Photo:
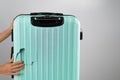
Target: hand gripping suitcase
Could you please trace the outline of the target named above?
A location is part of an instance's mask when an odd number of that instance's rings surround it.
[[[14,76],[14,80],[78,80],[80,79],[79,75],[80,63],[80,37],[83,37],[81,36],[80,35],[80,24],[76,17],[71,15],[64,15],[61,13],[33,13],[29,14],[22,14],[17,16],[14,20],[13,26],[14,26],[13,30],[14,54],[14,61],[18,61],[20,60],[24,61],[25,66],[23,70],[20,71],[20,75],[16,76]]]

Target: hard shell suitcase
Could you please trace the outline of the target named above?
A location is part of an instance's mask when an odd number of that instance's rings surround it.
[[[16,76],[14,76],[14,80],[78,80],[80,79],[79,75],[80,63],[80,24],[78,20],[75,16],[69,15],[64,15],[61,13],[32,13],[30,14],[22,14],[17,16],[14,21],[13,26],[14,26],[13,31],[14,52],[14,61],[18,61],[20,60],[24,61],[25,66],[23,70],[20,71],[20,75]]]

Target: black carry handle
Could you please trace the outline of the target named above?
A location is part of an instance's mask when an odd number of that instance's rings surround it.
[[[64,17],[62,15],[64,14],[60,13],[56,13],[46,12],[39,12],[41,13],[37,12],[39,13],[31,13],[31,17],[32,15],[31,20],[31,24],[37,27],[56,27],[60,26],[64,24]],[[44,15],[39,17],[37,16],[32,16],[34,15]],[[57,15],[57,16],[56,17],[56,15]]]
[[[11,53],[10,58],[11,60],[14,52],[14,48],[12,47],[11,47]],[[12,78],[14,78],[13,74],[11,77]]]
[[[63,15],[63,13],[58,13],[46,12],[33,12],[35,13],[30,13],[30,15]]]

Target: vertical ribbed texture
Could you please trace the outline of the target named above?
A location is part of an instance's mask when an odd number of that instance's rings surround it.
[[[36,27],[30,24],[30,16],[20,16],[18,17],[17,17],[14,23],[14,50],[14,56],[16,56],[15,61],[23,59],[21,60],[23,60],[25,64],[25,68],[21,71],[21,75],[19,76],[15,76],[14,80],[79,80],[78,76],[79,72],[79,61],[78,61],[80,56],[79,55],[79,40],[80,38],[78,37],[80,32],[79,31],[80,27],[73,16],[64,16],[64,25],[56,27],[44,27],[46,28],[40,27]],[[20,53],[19,52],[20,48],[24,48],[24,51]],[[17,53],[20,54],[17,57]]]

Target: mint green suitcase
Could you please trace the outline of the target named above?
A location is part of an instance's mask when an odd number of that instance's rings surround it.
[[[69,15],[64,15],[60,13],[34,13],[30,14],[23,14],[19,15],[15,18],[13,26],[14,26],[13,32],[14,52],[14,61],[18,61],[20,60],[24,61],[25,67],[24,69],[20,71],[20,74],[22,75],[16,76],[14,76],[14,80],[78,80],[80,79],[79,75],[80,77],[79,71],[80,73],[80,24],[78,20],[75,16]]]

